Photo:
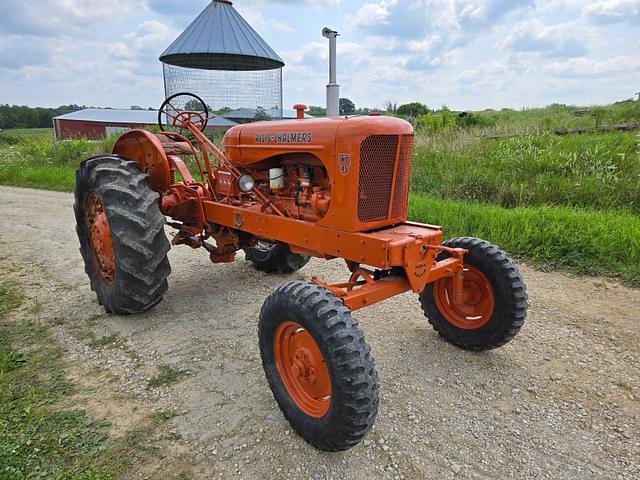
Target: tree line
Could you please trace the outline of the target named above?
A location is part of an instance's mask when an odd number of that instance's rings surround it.
[[[66,114],[86,108],[85,106],[73,105],[66,105],[55,108],[35,108],[24,106],[0,104],[0,129],[27,128],[52,128],[52,119],[57,116]]]

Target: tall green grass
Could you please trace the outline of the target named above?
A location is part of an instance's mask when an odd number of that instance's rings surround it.
[[[552,131],[576,128],[594,128],[606,125],[612,125],[624,123],[640,123],[640,102],[626,101],[606,106],[591,106],[585,107],[555,104],[544,108],[531,108],[519,110],[505,109],[498,111],[487,111],[476,113],[481,119],[481,124],[489,124],[494,125],[497,132],[510,133],[530,133],[535,134]]]
[[[621,277],[632,285],[640,286],[640,217],[627,213],[601,212],[561,207],[525,207],[510,209],[470,202],[457,202],[438,199],[431,197],[412,194],[410,202],[409,217],[416,221],[442,225],[445,237],[470,236],[483,238],[496,244],[510,253],[527,259],[537,264],[551,268],[569,269],[580,273],[595,274],[612,274]]]
[[[48,135],[47,129],[36,129],[19,131],[4,131],[0,133],[0,184],[60,191],[72,191],[75,181],[75,170],[81,161],[92,156],[110,152],[115,141],[115,137],[109,138],[99,141],[77,140],[54,142],[53,137]]]
[[[559,137],[551,134],[525,135],[507,139],[493,140],[482,138],[479,129],[450,131],[435,135],[418,135],[416,139],[416,152],[413,169],[412,188],[415,193],[424,193],[452,200],[473,200],[507,207],[555,205],[606,210],[617,209],[640,213],[640,137],[635,133],[599,133]]]

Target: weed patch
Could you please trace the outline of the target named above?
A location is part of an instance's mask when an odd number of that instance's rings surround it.
[[[154,452],[155,447],[146,446],[158,422],[143,426],[127,434],[124,438],[112,440],[107,438],[109,422],[105,420],[92,421],[82,410],[62,410],[59,403],[73,393],[73,387],[66,379],[61,358],[62,351],[50,338],[46,329],[37,323],[28,321],[8,320],[7,315],[21,306],[23,297],[16,286],[0,282],[0,478],[13,479],[38,478],[70,479],[80,478],[100,480],[114,479],[127,473],[132,466]]]
[[[159,373],[149,381],[148,388],[154,388],[174,383],[186,376],[190,373],[188,370],[182,369],[169,365],[164,364],[159,366]]]

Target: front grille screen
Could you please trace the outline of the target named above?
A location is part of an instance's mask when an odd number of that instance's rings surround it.
[[[367,137],[361,144],[360,157],[358,216],[360,221],[365,222],[384,220],[388,218],[389,209],[393,187],[395,162],[398,151],[399,136],[395,135],[376,135]]]
[[[396,178],[396,182],[391,217],[394,218],[407,215],[407,211],[409,188],[413,147],[413,139],[412,135],[402,136],[402,141]]]

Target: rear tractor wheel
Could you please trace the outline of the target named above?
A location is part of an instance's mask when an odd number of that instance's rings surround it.
[[[310,257],[306,255],[293,253],[288,245],[277,243],[266,242],[261,240],[253,247],[245,249],[245,253],[246,259],[252,263],[256,269],[268,273],[272,273],[287,274],[295,272],[302,268],[310,261]]]
[[[435,330],[447,341],[464,349],[476,351],[490,350],[502,346],[514,338],[524,323],[527,312],[527,296],[526,287],[519,271],[507,254],[495,246],[485,241],[474,238],[463,237],[450,240],[443,244],[448,247],[468,249],[464,259],[464,305],[456,305],[453,301],[453,279],[449,277],[437,281],[427,286],[420,296],[423,311]],[[447,257],[443,252],[438,260]]]
[[[167,280],[170,270],[167,253],[171,249],[164,230],[165,219],[158,207],[158,194],[151,189],[148,175],[141,173],[137,163],[115,155],[107,155],[89,159],[81,163],[76,173],[75,202],[76,229],[87,275],[100,303],[108,313],[127,314],[143,312],[160,302],[168,287]]]
[[[377,372],[364,336],[350,312],[336,296],[323,287],[307,282],[289,282],[276,290],[264,303],[260,314],[259,329],[260,348],[263,366],[269,385],[281,410],[295,431],[311,445],[323,451],[343,451],[357,445],[372,427],[377,414],[378,402]]]

